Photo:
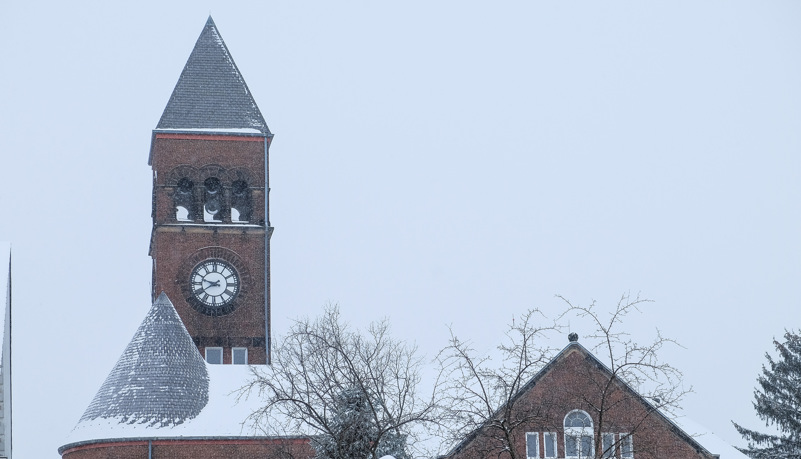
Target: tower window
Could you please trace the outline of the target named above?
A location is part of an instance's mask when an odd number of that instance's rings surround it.
[[[247,365],[247,348],[234,347],[232,350],[232,363],[236,365]]]
[[[223,364],[223,349],[220,347],[205,347],[205,355],[206,361],[210,364]]]
[[[204,222],[221,222],[222,198],[222,188],[220,182],[217,178],[212,177],[204,180],[204,205],[203,209],[204,215]]]
[[[194,216],[193,208],[194,200],[193,192],[194,188],[194,183],[188,178],[185,177],[180,179],[173,195],[173,201],[176,213],[176,220],[181,221],[194,221]]]
[[[252,214],[251,194],[247,183],[243,180],[237,180],[232,183],[231,194],[231,221],[235,223],[242,223],[250,221]]]

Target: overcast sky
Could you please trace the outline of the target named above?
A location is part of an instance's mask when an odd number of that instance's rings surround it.
[[[0,220],[0,239],[13,243],[15,371],[15,452],[18,457],[52,457],[81,415],[149,309],[151,172],[147,164],[151,134],[210,12],[275,136],[270,157],[274,333],[281,333],[295,316],[316,314],[325,302],[337,302],[354,326],[389,316],[395,335],[412,340],[431,357],[445,344],[448,324],[483,350],[496,345],[513,316],[535,306],[555,315],[563,306],[553,295],[611,308],[624,291],[656,300],[625,325],[639,336],[650,336],[658,328],[684,345],[663,354],[696,390],[684,403],[686,415],[735,444],[741,443],[729,420],[760,428],[751,406],[753,386],[773,337],[799,325],[801,241],[801,2],[703,1],[427,2],[396,2],[1,2],[5,47],[0,83],[3,216]]]

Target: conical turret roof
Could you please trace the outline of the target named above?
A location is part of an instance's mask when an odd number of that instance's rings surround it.
[[[95,396],[78,424],[101,418],[112,418],[123,424],[143,424],[160,427],[180,424],[197,416],[209,401],[209,377],[205,363],[169,299],[162,291],[115,366]]]
[[[157,130],[208,130],[212,131],[249,130],[271,136],[269,129],[232,57],[210,16],[199,37],[157,126]]]

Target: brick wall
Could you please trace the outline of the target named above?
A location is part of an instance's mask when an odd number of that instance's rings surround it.
[[[265,291],[265,278],[269,279],[269,237],[265,212],[267,193],[265,170],[265,143],[267,139],[263,137],[172,134],[159,134],[154,138],[152,164],[154,173],[153,192],[153,214],[154,224],[149,252],[153,258],[153,298],[164,291],[173,303],[178,313],[202,355],[206,347],[223,347],[224,363],[231,363],[231,347],[248,347],[248,361],[252,364],[267,363],[269,340],[267,322],[269,318],[269,290]],[[201,196],[204,179],[211,177],[219,179],[223,187],[224,202],[230,202],[231,186],[235,180],[246,180],[250,188],[253,213],[247,225],[232,224],[226,209],[222,209],[222,223],[203,222],[201,211],[192,222],[177,221],[173,196],[181,177],[188,177],[194,182],[196,195]],[[188,283],[191,271],[198,263],[209,258],[220,258],[234,265],[240,275],[241,287],[233,310],[222,315],[212,315],[193,306]]]
[[[155,439],[150,441],[146,439],[129,441],[103,442],[82,445],[68,448],[61,453],[63,459],[149,459],[219,459],[311,459],[314,453],[308,439],[287,438],[285,439],[206,439],[184,440]]]
[[[698,459],[711,457],[686,434],[653,410],[641,397],[620,383],[610,382],[607,371],[601,368],[597,360],[579,346],[574,346],[560,356],[515,402],[517,414],[511,418],[522,419],[521,413],[526,412],[531,419],[511,432],[517,458],[526,458],[526,432],[539,433],[539,457],[544,457],[544,432],[554,432],[557,436],[557,457],[566,458],[564,419],[572,410],[582,410],[592,417],[595,456],[600,457],[599,433],[619,434],[614,438],[617,443],[620,433],[631,433],[635,459]],[[487,459],[510,458],[509,453],[501,453],[498,442],[492,439],[486,429],[477,431],[449,459]],[[621,451],[618,444],[613,457],[621,458]]]

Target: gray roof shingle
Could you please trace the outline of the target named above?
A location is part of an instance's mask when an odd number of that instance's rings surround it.
[[[224,129],[254,129],[267,136],[272,135],[247,86],[218,31],[210,16],[185,66],[156,129],[201,129],[205,130]]]
[[[162,292],[82,417],[80,422],[103,418],[116,419],[119,423],[158,426],[178,425],[197,416],[209,401],[209,378],[205,363],[169,299]]]

